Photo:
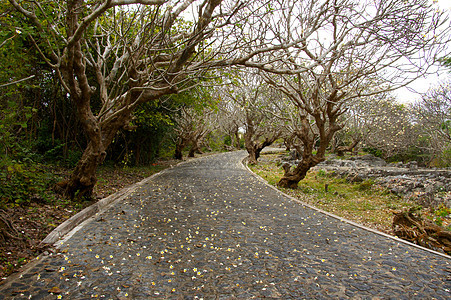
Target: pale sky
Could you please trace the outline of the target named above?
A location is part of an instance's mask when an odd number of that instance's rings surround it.
[[[415,81],[408,86],[417,92],[410,92],[408,88],[402,88],[393,92],[396,97],[398,101],[405,103],[413,102],[421,97],[418,93],[425,93],[431,87],[438,84],[442,79],[442,81],[446,78],[451,76],[450,69],[440,68],[436,75],[430,75],[426,78],[420,78]],[[448,11],[451,16],[451,0],[437,0],[438,4],[441,9],[449,10]]]

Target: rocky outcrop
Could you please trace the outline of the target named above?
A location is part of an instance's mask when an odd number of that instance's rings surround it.
[[[371,155],[364,155],[341,160],[334,157],[330,158],[324,162],[316,166],[315,169],[322,169],[340,177],[345,178],[351,182],[361,182],[369,179],[374,180],[375,183],[386,188],[395,194],[413,201],[424,207],[431,207],[435,208],[444,205],[451,208],[451,170],[447,169],[439,169],[419,168],[416,162],[388,164],[380,158],[375,157]]]

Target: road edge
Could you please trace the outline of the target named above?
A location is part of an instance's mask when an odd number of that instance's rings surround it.
[[[248,161],[246,156],[240,163],[249,173],[267,186],[294,201],[304,206],[309,208],[345,223],[373,233],[396,241],[417,248],[440,256],[447,259],[451,260],[451,256],[419,245],[413,243],[374,229],[367,227],[363,225],[328,212],[309,204],[302,201],[281,191],[274,186],[269,184],[263,178],[251,171],[248,165]]]

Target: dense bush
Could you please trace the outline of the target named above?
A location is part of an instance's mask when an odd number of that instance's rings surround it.
[[[9,161],[3,161],[0,167],[0,209],[2,209],[17,205],[28,205],[30,201],[48,202],[54,199],[54,195],[51,191],[51,187],[58,179],[47,167],[31,161],[23,163],[13,160]]]

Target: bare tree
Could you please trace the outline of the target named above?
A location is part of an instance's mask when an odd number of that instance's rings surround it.
[[[175,141],[175,159],[182,159],[183,155],[183,151],[187,146],[191,145],[188,156],[193,158],[196,153],[202,154],[200,149],[202,142],[207,135],[215,129],[216,125],[215,119],[217,118],[214,110],[207,106],[203,107],[202,109],[193,107],[189,107],[183,106],[175,120],[176,126],[175,130],[177,134]]]
[[[276,139],[280,137],[282,132],[279,119],[275,113],[276,106],[275,105],[279,100],[280,94],[273,89],[267,86],[263,80],[253,72],[240,72],[233,81],[233,83],[227,86],[224,95],[230,99],[233,104],[242,111],[244,130],[245,147],[249,155],[249,163],[256,164],[262,150],[266,147],[271,145]]]
[[[239,25],[246,21],[246,17],[255,13],[260,6],[254,9],[251,3],[217,0],[198,1],[194,0],[97,0],[39,1],[9,0],[11,4],[31,23],[31,27],[23,30],[34,44],[47,64],[51,66],[59,78],[62,86],[77,109],[77,116],[81,121],[88,143],[82,157],[68,180],[59,183],[59,188],[68,196],[73,198],[76,194],[90,196],[96,181],[96,168],[104,159],[108,147],[119,130],[128,128],[133,117],[133,111],[142,103],[155,101],[164,95],[179,92],[191,87],[196,78],[203,78],[211,67],[238,63],[223,60],[232,55],[234,48],[247,48],[246,43],[236,44],[237,40],[229,37],[225,32],[236,31]],[[272,47],[266,47],[264,51],[273,51]],[[253,59],[246,56],[241,61]]]
[[[428,67],[437,60],[449,39],[449,31],[448,18],[428,1],[423,0],[403,1],[368,1],[346,0],[322,1],[293,1],[277,1],[270,17],[264,19],[267,31],[265,35],[259,30],[250,30],[247,39],[255,45],[255,52],[248,54],[259,56],[258,45],[271,36],[277,37],[279,44],[296,43],[296,47],[283,49],[268,55],[260,56],[262,62],[258,64],[247,61],[241,64],[265,70],[265,80],[283,93],[295,104],[298,111],[299,125],[296,134],[302,143],[302,161],[292,170],[288,168],[278,185],[294,188],[305,176],[309,169],[325,159],[325,152],[334,134],[343,127],[339,119],[347,109],[347,104],[355,99],[387,92],[408,84],[420,76],[428,72]]]
[[[432,88],[428,92],[422,96],[421,100],[414,104],[414,110],[416,114],[420,140],[426,142],[420,145],[426,152],[431,154],[435,165],[447,166],[451,165],[451,80],[443,82]]]

